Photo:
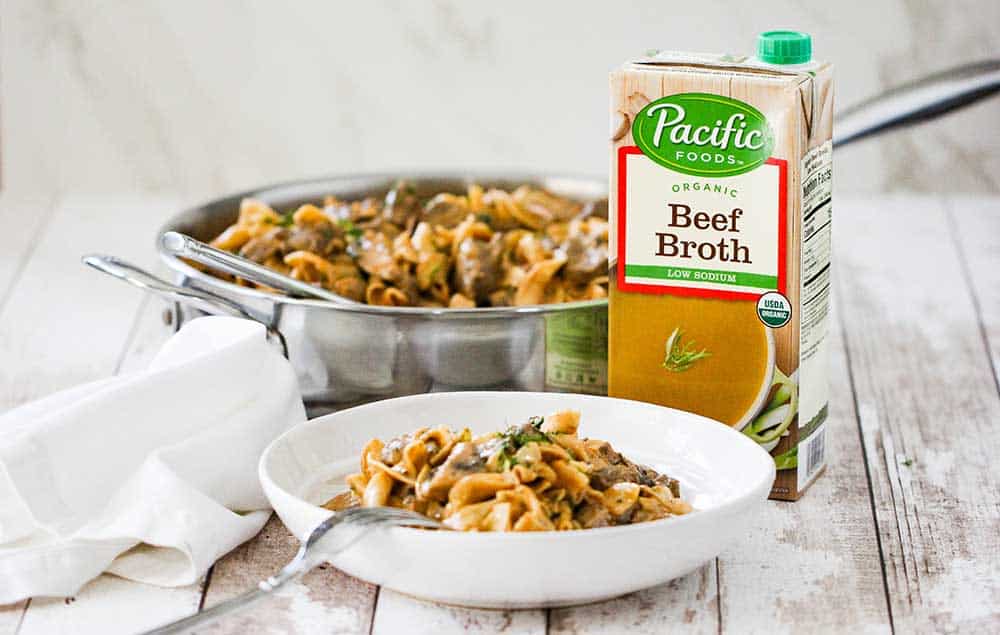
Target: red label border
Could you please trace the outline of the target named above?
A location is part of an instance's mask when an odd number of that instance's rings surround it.
[[[617,224],[617,287],[624,291],[652,294],[665,294],[733,300],[749,300],[756,301],[763,293],[752,293],[635,283],[626,283],[625,278],[625,254],[626,232],[625,218],[627,182],[627,155],[643,153],[637,146],[621,146],[618,150]],[[771,157],[764,162],[779,167],[778,228],[778,291],[786,296],[787,266],[787,160]]]

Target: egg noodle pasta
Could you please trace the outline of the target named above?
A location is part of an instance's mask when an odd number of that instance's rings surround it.
[[[689,513],[692,507],[681,498],[678,481],[624,458],[605,441],[577,437],[580,413],[567,410],[543,417],[536,417],[502,431],[474,437],[467,428],[458,433],[445,427],[421,428],[387,442],[371,439],[362,452],[359,472],[346,477],[350,490],[325,504],[331,510],[354,505],[399,507],[419,512],[457,531],[530,531],[583,529],[636,523]]]
[[[399,182],[383,198],[343,201],[329,195],[320,205],[305,204],[284,215],[257,199],[243,199],[236,222],[211,241],[211,245],[237,254],[292,277],[316,285],[353,300],[374,305],[466,308],[543,304],[595,299],[607,297],[608,229],[606,203],[581,203],[525,184],[511,192],[472,184],[461,194],[445,192],[422,196],[410,183]],[[254,286],[249,282],[235,277],[236,284]]]

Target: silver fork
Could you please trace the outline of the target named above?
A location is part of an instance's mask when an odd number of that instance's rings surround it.
[[[148,631],[146,635],[161,635],[191,632],[192,628],[203,626],[269,595],[287,583],[300,577],[310,570],[347,548],[371,532],[366,529],[376,529],[394,526],[402,526],[447,529],[444,525],[415,512],[391,507],[379,507],[365,508],[359,507],[336,512],[329,518],[316,527],[298,551],[294,559],[276,574],[258,583],[258,588],[220,603],[193,615]]]

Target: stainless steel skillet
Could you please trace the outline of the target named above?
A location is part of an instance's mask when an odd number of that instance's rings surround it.
[[[238,286],[205,273],[176,258],[160,245],[162,258],[175,273],[177,286],[199,291],[197,311],[205,312],[205,295],[221,298],[224,304],[216,312],[232,314],[231,305],[236,304],[283,337],[289,358],[296,368],[305,400],[312,408],[319,409],[431,390],[499,388],[539,391],[552,390],[599,393],[606,392],[606,300],[553,305],[458,310],[342,304],[266,293]],[[176,231],[207,242],[233,222],[241,199],[252,195],[282,210],[332,194],[343,200],[384,195],[401,178],[406,178],[422,196],[444,191],[463,191],[469,183],[512,189],[524,184],[536,185],[596,207],[595,213],[605,215],[606,184],[600,180],[571,176],[541,176],[531,173],[502,173],[488,172],[366,175],[314,179],[245,192],[186,211],[170,221],[162,231]],[[185,299],[172,294],[178,323],[196,314]]]

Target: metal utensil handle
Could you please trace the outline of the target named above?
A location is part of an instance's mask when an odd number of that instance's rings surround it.
[[[1000,90],[1000,60],[990,60],[983,62],[954,68],[899,87],[847,109],[835,116],[833,146],[839,147],[891,129],[925,121],[958,109],[991,95]]]
[[[402,518],[397,512],[360,508],[354,508],[342,513],[335,513],[319,524],[302,544],[294,559],[278,573],[259,583],[257,588],[208,608],[190,616],[149,631],[145,635],[170,635],[190,632],[195,628],[216,620],[270,595],[289,582],[295,580],[334,555],[346,549],[369,534],[372,529],[403,525],[443,528],[441,524],[426,518]],[[334,545],[328,545],[318,553],[313,547],[337,527],[356,529],[353,534],[342,535],[344,539]]]
[[[353,303],[352,301],[320,288],[284,275],[250,260],[223,250],[218,249],[179,232],[167,231],[161,237],[161,244],[165,250],[174,255],[190,259],[223,272],[233,275],[286,292],[292,295],[316,298],[340,304]]]
[[[193,629],[216,621],[223,616],[230,614],[269,596],[287,583],[297,579],[322,562],[324,558],[312,559],[301,559],[297,558],[283,568],[278,575],[261,582],[257,588],[234,597],[202,610],[195,614],[149,631],[145,635],[169,635],[193,632]]]
[[[90,267],[124,281],[136,287],[155,294],[165,299],[188,305],[212,314],[218,314],[249,319],[264,323],[259,317],[252,314],[242,306],[225,298],[192,288],[182,287],[166,281],[132,264],[113,256],[97,254],[83,256],[82,262]]]

